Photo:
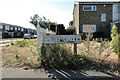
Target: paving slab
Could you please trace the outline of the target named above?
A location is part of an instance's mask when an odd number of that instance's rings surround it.
[[[50,79],[51,80],[51,79],[62,80],[120,80],[120,77],[115,75],[111,73],[99,71],[93,70],[63,70],[51,69],[47,70],[40,68],[42,69],[38,69],[34,70],[34,69],[25,70],[21,68],[2,68],[2,80],[25,80],[23,79],[28,80],[26,79],[31,80],[46,80]]]

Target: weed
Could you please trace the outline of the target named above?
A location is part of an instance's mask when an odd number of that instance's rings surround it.
[[[46,66],[62,69],[62,68],[65,69],[63,68],[70,69],[68,68],[73,69],[78,69],[82,67],[83,67],[84,63],[85,65],[87,60],[85,57],[78,55],[73,55],[75,54],[70,51],[69,50],[68,48],[67,50],[65,45],[56,44],[46,45],[44,43],[41,49],[42,51],[41,55],[42,54],[41,58],[42,58],[40,63],[43,65],[48,65]],[[47,50],[49,45],[49,51],[50,49],[49,53],[47,53],[46,49],[47,47]],[[49,54],[52,54],[48,56],[47,55]]]
[[[17,45],[19,45],[21,47],[25,46],[25,45],[29,43],[25,40],[21,40],[23,41],[16,41]]]
[[[7,47],[11,46],[9,45],[9,44],[5,46]]]
[[[18,61],[19,57],[19,51],[16,49],[14,53],[15,53],[15,57]]]
[[[11,41],[11,45],[14,45],[13,41],[12,43]]]
[[[12,62],[12,60],[10,59],[8,59],[4,61],[8,64]]]

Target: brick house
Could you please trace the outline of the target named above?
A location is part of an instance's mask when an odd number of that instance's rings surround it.
[[[76,28],[76,34],[85,33],[99,33],[101,35],[103,36],[101,37],[110,38],[111,30],[111,25],[116,24],[116,23],[119,24],[120,22],[119,23],[120,19],[120,2],[118,1],[101,2],[96,1],[86,2],[79,1],[78,3],[77,0],[74,4],[73,15],[73,24]],[[118,27],[120,27],[119,25]]]
[[[33,34],[36,33],[36,30],[32,29],[19,26],[5,23],[0,23],[0,39],[3,38],[20,38],[21,37],[22,38],[25,33],[29,33]]]

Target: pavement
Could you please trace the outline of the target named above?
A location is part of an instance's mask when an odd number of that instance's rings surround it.
[[[33,70],[35,69],[25,70],[21,68],[3,68],[2,71],[2,78],[48,78],[48,76],[44,70],[45,69],[41,69]]]
[[[19,41],[24,39],[0,39],[0,47],[8,45],[10,45],[10,42]]]
[[[22,40],[24,39],[0,39],[0,43],[7,42],[15,41]]]
[[[2,68],[2,78],[3,80],[6,79],[11,79],[9,78],[14,79],[12,78],[16,79],[14,78],[18,79],[21,78],[21,80],[25,78],[28,79],[48,79],[52,80],[50,79],[65,80],[70,80],[74,79],[77,80],[75,79],[82,80],[120,80],[120,77],[108,72],[104,72],[95,70],[60,70],[52,69],[46,70],[42,68],[38,69],[33,69],[25,70],[21,68]]]

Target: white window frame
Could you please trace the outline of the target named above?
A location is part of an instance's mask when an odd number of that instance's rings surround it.
[[[106,20],[107,16],[106,13],[101,13],[101,22],[106,22]]]
[[[88,5],[84,5],[83,7],[83,11],[91,11],[96,11],[97,9],[97,7],[95,6],[90,6]],[[85,10],[85,7],[91,7],[91,10]],[[94,7],[95,7],[95,10],[94,9]]]
[[[17,29],[20,30],[20,28]]]
[[[18,30],[16,26],[15,29],[16,30]]]
[[[22,29],[21,27],[21,31],[24,31],[23,27]]]
[[[5,30],[10,30],[10,26],[9,25],[5,25]]]
[[[12,25],[10,29],[13,30],[13,29]]]
[[[3,25],[0,25],[0,29],[3,29]]]
[[[117,6],[117,10],[119,11],[116,12],[120,12],[120,6]]]
[[[83,24],[83,33],[93,33],[97,31],[96,28],[97,30],[97,25],[95,24],[87,24]],[[95,30],[91,32],[88,30],[89,31],[85,31],[84,27],[86,25],[90,25],[90,26],[94,25],[93,26]]]

